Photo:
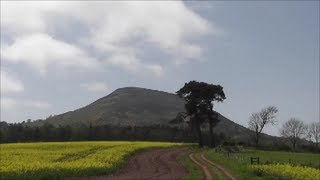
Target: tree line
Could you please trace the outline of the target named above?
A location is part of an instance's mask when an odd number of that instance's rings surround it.
[[[0,137],[1,143],[28,142],[39,142],[62,141],[114,141],[121,140],[126,141],[130,140],[135,141],[157,141],[180,142],[194,142],[194,137],[190,134],[188,130],[175,127],[171,127],[162,125],[156,125],[145,127],[125,126],[103,125],[98,126],[82,124],[61,126],[61,125],[56,126],[50,123],[46,123],[40,126],[31,126],[26,123],[12,123],[0,122]]]
[[[303,139],[308,141],[318,148],[320,139],[320,122],[311,122],[310,124],[306,124],[302,121],[296,118],[290,118],[289,120],[282,124],[282,126],[279,130],[281,137],[283,138],[292,145],[292,149],[295,150],[297,149],[297,144]],[[249,119],[248,124],[249,129],[255,132],[254,141],[255,139],[255,146],[258,147],[261,134],[263,130],[268,125],[273,125],[273,126],[277,124],[276,116],[278,109],[274,106],[268,106],[270,107],[263,108],[260,112],[252,113]]]
[[[22,122],[20,123],[12,123],[0,122],[0,143],[34,142],[52,142],[83,141],[152,141],[175,142],[181,142],[192,143],[198,141],[192,133],[190,133],[190,128],[184,128],[177,126],[157,125],[141,127],[143,126],[126,126],[104,125],[95,126],[91,124],[79,124],[71,126],[69,125],[63,126],[59,125],[57,126],[47,123],[37,126],[32,126],[30,120],[29,123]],[[240,141],[230,137],[222,133],[213,133],[214,140],[217,144],[232,145],[240,144],[247,145],[245,141]],[[207,132],[203,132],[204,144],[209,145],[210,143],[210,134]]]

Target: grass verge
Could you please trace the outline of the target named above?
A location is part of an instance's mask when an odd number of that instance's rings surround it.
[[[184,177],[183,176],[183,180],[187,180],[202,179],[204,178],[203,174],[201,170],[197,165],[193,163],[189,157],[189,154],[193,152],[197,152],[200,151],[199,148],[191,147],[186,151],[179,157],[178,156],[178,161],[187,169],[188,173],[188,175]]]
[[[237,178],[242,179],[265,179],[267,178],[268,180],[268,177],[260,177],[252,173],[247,165],[237,161],[233,159],[230,159],[226,157],[222,154],[220,153],[216,153],[212,150],[207,150],[206,153],[206,157],[210,160],[224,167],[233,173]]]

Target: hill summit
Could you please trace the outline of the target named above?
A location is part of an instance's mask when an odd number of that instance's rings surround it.
[[[141,88],[133,87],[124,87],[116,90],[110,94],[82,108],[49,118],[45,121],[55,124],[66,125],[82,123],[86,124],[90,123],[93,125],[102,125],[106,124],[110,125],[131,126],[146,126],[162,124],[168,124],[178,113],[183,111],[184,103],[177,95],[160,91]]]
[[[159,125],[166,126],[175,126],[170,123],[176,116],[179,112],[184,112],[184,101],[175,94],[160,91],[136,87],[124,87],[116,90],[110,94],[97,100],[94,102],[82,108],[48,118],[44,121],[55,125],[70,125],[83,124],[96,126],[105,125],[122,126],[142,127]],[[241,135],[242,136],[250,133],[248,129],[231,121],[220,114],[219,115],[220,122],[215,128],[215,133],[224,133],[231,136],[234,135]]]

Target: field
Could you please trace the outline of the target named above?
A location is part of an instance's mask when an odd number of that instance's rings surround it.
[[[171,143],[145,142],[58,142],[54,143],[26,143],[4,144],[0,144],[0,175],[1,179],[61,179],[65,177],[71,177],[110,174],[122,168],[128,157],[137,152],[152,149],[189,146],[187,150],[178,157],[178,161],[190,172],[182,179],[203,179],[203,173],[199,166],[190,160],[190,155],[194,153],[194,156],[202,165],[207,167],[214,178],[223,179],[226,177],[218,170],[201,160],[201,153],[209,160],[220,165],[239,179],[273,179],[277,178],[304,179],[320,178],[320,172],[319,168],[320,164],[320,154],[283,152],[277,151],[265,151],[245,149],[238,153],[232,153],[228,156],[224,151],[218,152],[211,149],[200,149],[191,144]],[[260,157],[260,165],[250,165],[250,157]],[[161,155],[159,153],[157,157],[150,157],[147,159],[169,158],[172,155]],[[152,161],[144,161],[141,163],[156,163]],[[162,159],[161,162],[167,161]]]
[[[212,150],[207,151],[206,155],[209,159],[222,165],[229,169],[241,179],[265,179],[284,178],[282,177],[293,179],[311,179],[307,176],[303,176],[305,172],[310,175],[315,175],[311,177],[318,178],[320,175],[320,154],[304,153],[283,152],[279,151],[272,151],[250,150],[247,149],[242,152],[229,154],[229,156],[225,153],[218,153]],[[250,166],[250,157],[260,157],[260,165]]]
[[[289,163],[295,165],[299,165],[317,168],[320,168],[320,154],[304,153],[287,152],[279,151],[272,151],[252,150],[244,150],[246,151],[236,154],[239,158],[245,161],[249,162],[251,156],[252,157],[259,157],[261,163],[268,163],[266,164],[273,163]]]
[[[56,143],[28,143],[6,144],[0,145],[0,155],[1,159],[0,164],[0,173],[2,179],[27,179],[38,179],[49,178],[60,179],[63,177],[77,176],[100,175],[113,172],[121,168],[128,156],[129,156],[136,152],[148,149],[182,146],[187,144],[169,143],[143,142],[70,142],[62,143],[58,142]]]

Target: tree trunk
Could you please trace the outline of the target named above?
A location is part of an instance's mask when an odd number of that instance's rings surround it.
[[[213,132],[213,124],[212,120],[209,120],[209,128],[210,136],[211,140],[210,145],[211,148],[215,147],[215,142]]]
[[[293,151],[296,151],[296,140],[294,140],[292,141],[293,147]]]
[[[195,123],[196,127],[196,130],[198,135],[198,139],[199,147],[202,148],[203,147],[202,136],[200,124],[201,123],[197,122]]]
[[[255,144],[257,148],[259,145],[259,134],[256,134]]]

